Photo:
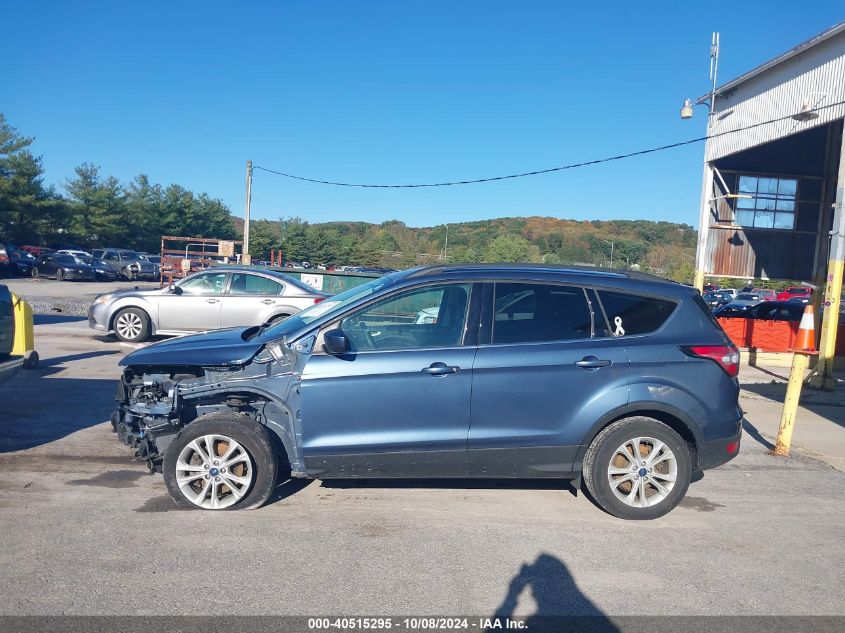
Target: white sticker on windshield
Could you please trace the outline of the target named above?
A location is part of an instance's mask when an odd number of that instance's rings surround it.
[[[621,336],[625,335],[625,331],[622,326],[622,317],[618,316],[614,318],[614,322],[616,329],[614,332],[614,336]]]

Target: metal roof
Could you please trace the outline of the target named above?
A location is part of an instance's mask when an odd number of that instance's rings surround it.
[[[716,88],[717,96],[733,89],[745,82],[795,57],[845,31],[845,20],[831,27],[776,57],[758,66],[738,77]],[[710,98],[710,92],[696,99],[700,102]]]

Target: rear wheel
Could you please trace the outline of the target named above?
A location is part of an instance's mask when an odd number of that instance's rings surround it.
[[[615,516],[626,519],[655,519],[671,511],[683,498],[689,486],[692,471],[690,452],[685,440],[668,426],[653,418],[638,416],[616,421],[601,431],[593,441],[584,457],[583,474],[585,484],[591,496],[602,509]]]
[[[163,473],[168,491],[177,505],[187,508],[214,510],[253,509],[262,506],[273,492],[276,482],[279,460],[267,430],[247,416],[223,414],[215,414],[202,417],[186,426],[167,448],[163,464]]]
[[[139,342],[147,339],[150,332],[150,321],[149,317],[143,310],[136,308],[127,308],[122,310],[114,317],[113,326],[114,332],[118,339],[128,342]]]

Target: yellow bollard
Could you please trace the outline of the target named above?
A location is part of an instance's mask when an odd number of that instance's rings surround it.
[[[790,372],[782,415],[775,447],[771,450],[770,454],[785,457],[789,455],[793,430],[803,384],[806,372],[809,365],[809,357],[818,353],[815,349],[815,329],[814,308],[810,303],[805,308],[799,325],[799,329],[794,343],[792,368]]]
[[[12,355],[24,356],[23,368],[34,368],[38,363],[39,357],[35,350],[34,333],[34,325],[33,312],[29,303],[12,294],[13,307],[15,322],[15,336],[13,344]]]
[[[809,364],[809,353],[794,352],[793,361],[790,373],[781,420],[775,447],[771,450],[769,454],[785,457],[789,455],[793,430],[805,374]]]

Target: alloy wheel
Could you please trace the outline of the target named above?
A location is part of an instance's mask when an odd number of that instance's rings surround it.
[[[637,437],[628,440],[616,449],[608,465],[607,474],[610,487],[616,498],[629,506],[638,508],[651,507],[660,503],[670,494],[676,483],[678,472],[678,461],[671,449],[662,441],[649,437]]]
[[[126,339],[134,339],[139,336],[143,328],[143,323],[139,315],[132,312],[125,312],[117,316],[115,323],[115,328],[120,336]]]
[[[185,498],[196,506],[207,509],[224,509],[238,502],[249,491],[254,479],[254,471],[251,457],[244,447],[232,438],[224,435],[212,434],[199,437],[187,444],[180,453],[175,466],[176,483]]]

